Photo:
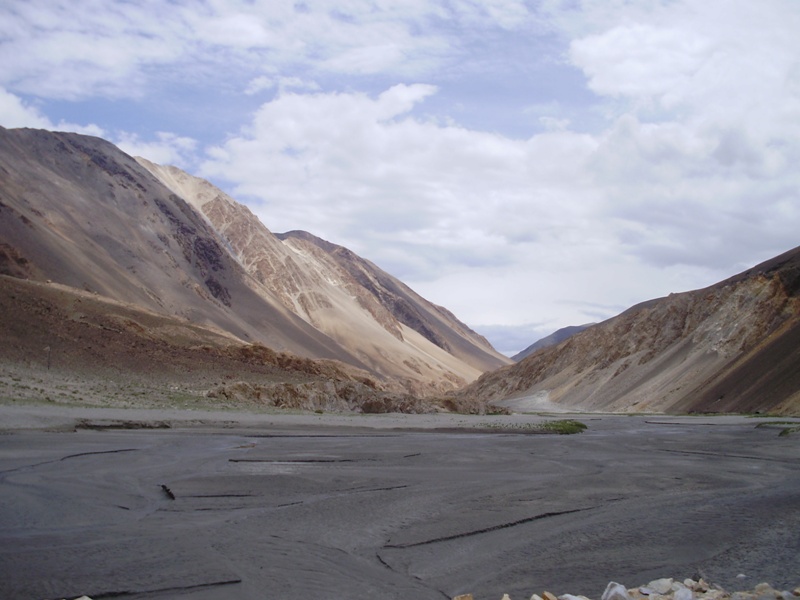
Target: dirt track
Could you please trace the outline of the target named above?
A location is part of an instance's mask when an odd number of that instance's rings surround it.
[[[0,597],[37,599],[122,594],[127,598],[412,599],[440,599],[471,591],[478,600],[495,600],[507,591],[515,600],[543,590],[599,597],[609,579],[635,586],[660,576],[691,577],[700,570],[707,579],[732,589],[751,587],[759,579],[786,590],[800,582],[800,435],[779,438],[777,428],[754,428],[760,420],[740,418],[581,417],[590,430],[573,436],[435,430],[487,424],[488,417],[321,417],[317,415],[252,416],[120,412],[136,422],[171,422],[173,429],[44,431],[18,429],[27,425],[69,429],[70,421],[87,415],[69,411],[52,421],[12,407],[0,407],[7,434],[0,436]],[[95,410],[90,426],[119,423],[118,415]],[[496,417],[505,424],[538,417]]]

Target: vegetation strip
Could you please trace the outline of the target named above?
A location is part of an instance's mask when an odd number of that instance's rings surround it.
[[[482,423],[471,431],[485,430],[505,432],[518,431],[529,433],[556,434],[577,434],[587,429],[586,425],[580,421],[568,419],[562,419],[560,420],[548,421],[541,423],[504,423],[500,422],[490,423]]]

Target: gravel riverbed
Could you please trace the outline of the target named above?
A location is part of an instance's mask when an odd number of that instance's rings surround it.
[[[520,425],[556,418],[536,415],[469,417],[458,415],[282,415],[164,411],[149,412],[0,406],[0,597],[10,600],[91,597],[222,599],[440,599],[472,593],[474,600],[527,599],[535,592],[600,598],[609,582],[652,582],[668,573],[679,583],[700,573],[724,590],[750,590],[766,600],[756,584],[766,580],[777,590],[795,590],[800,569],[800,437],[743,417],[696,417],[579,415],[589,429],[578,435],[531,435]],[[657,599],[634,588],[630,600]]]

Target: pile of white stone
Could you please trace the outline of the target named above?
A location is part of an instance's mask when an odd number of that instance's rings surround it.
[[[716,585],[710,585],[701,578],[697,581],[688,578],[681,583],[669,578],[665,578],[652,581],[646,585],[634,588],[628,588],[620,583],[609,582],[600,600],[798,600],[800,596],[800,586],[791,591],[777,591],[769,583],[761,583],[748,591],[729,592]],[[558,596],[546,591],[541,594],[533,594],[529,600],[590,600],[584,596],[567,594]],[[456,596],[453,600],[473,600],[472,594]],[[504,594],[501,600],[511,600],[508,594]]]

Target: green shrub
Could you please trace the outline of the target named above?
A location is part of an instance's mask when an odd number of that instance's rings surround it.
[[[575,420],[565,419],[563,420],[549,421],[540,425],[542,429],[563,435],[568,434],[575,434],[580,433],[588,427],[583,423]]]

